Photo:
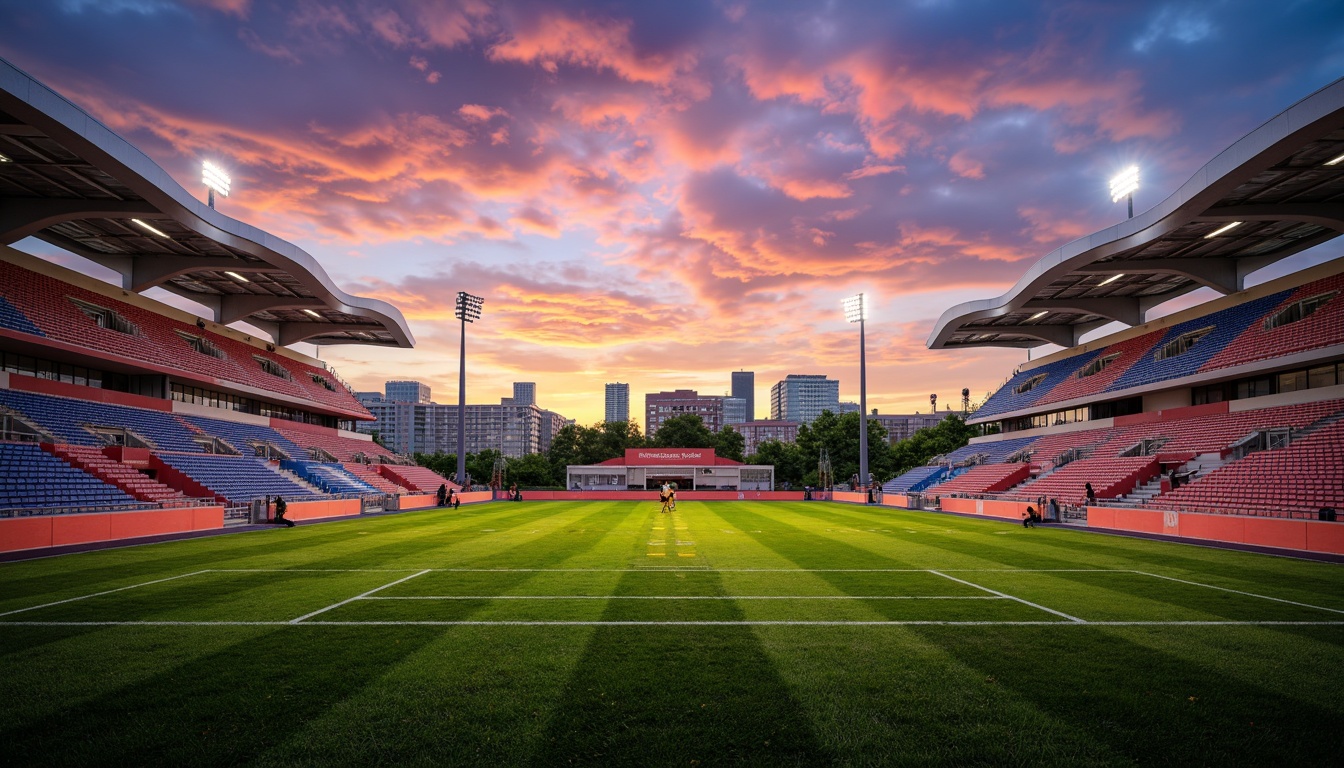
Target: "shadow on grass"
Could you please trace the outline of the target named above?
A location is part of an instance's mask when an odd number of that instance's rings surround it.
[[[219,653],[206,656],[53,715],[26,722],[21,712],[8,712],[0,731],[5,747],[5,761],[12,764],[127,765],[166,764],[214,765],[247,763],[286,741],[303,721],[316,717],[377,679],[440,633],[434,628],[384,627],[295,628],[271,632]]]
[[[832,758],[820,745],[803,710],[791,694],[751,629],[745,626],[599,626],[574,671],[532,764],[540,766],[584,764],[601,765],[708,765],[745,762],[766,765],[813,765],[831,762]],[[614,594],[646,594],[645,574],[633,573],[625,575]],[[704,573],[695,573],[699,594],[725,594],[716,577],[711,582]],[[605,620],[621,620],[625,607],[613,600]],[[730,601],[720,601],[730,609],[729,621],[742,617]]]
[[[1291,698],[1268,688],[1228,676],[1198,659],[1217,650],[1200,639],[1203,633],[1228,632],[1228,628],[1150,628],[1125,630],[1151,636],[1152,643],[1136,643],[1116,632],[1079,628],[999,627],[992,633],[967,631],[963,628],[918,626],[912,630],[968,667],[980,671],[987,685],[1005,689],[1053,720],[1058,728],[1082,734],[1141,764],[1240,765],[1336,765],[1344,742],[1337,725],[1339,713],[1327,693],[1325,700],[1310,700],[1311,694]],[[1303,687],[1334,691],[1344,679],[1334,664],[1335,687],[1320,684],[1318,664],[1299,658],[1290,662],[1292,639],[1284,635],[1282,648],[1248,648],[1239,662],[1243,675],[1282,678],[1302,677]]]

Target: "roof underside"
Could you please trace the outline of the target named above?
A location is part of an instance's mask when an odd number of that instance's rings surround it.
[[[1326,165],[1344,154],[1344,83],[1343,79],[1312,95],[1225,150],[1162,204],[1126,222],[1064,246],[1038,261],[1011,291],[995,299],[967,302],[945,312],[927,342],[930,349],[975,346],[1034,347],[1049,343],[1073,347],[1085,333],[1115,320],[1130,326],[1141,324],[1148,309],[1204,286],[1226,295],[1242,289],[1247,275],[1277,261],[1334,238],[1344,232],[1344,162]],[[1234,222],[1238,224],[1224,232],[1217,231]]]
[[[195,199],[146,156],[72,104],[0,59],[0,222],[0,243],[10,244],[30,235],[118,271],[125,289],[142,292],[156,285],[212,308],[215,321],[226,324],[244,320],[272,335],[275,343],[358,344],[411,347],[415,343],[399,310],[382,301],[348,295],[338,289],[315,259],[295,245],[222,215]],[[163,235],[156,234],[132,221],[138,219]]]

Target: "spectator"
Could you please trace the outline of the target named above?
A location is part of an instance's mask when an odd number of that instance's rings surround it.
[[[1034,527],[1034,523],[1036,515],[1034,508],[1030,506],[1028,506],[1023,514],[1023,518],[1022,523],[1024,528],[1029,528]]]
[[[1090,482],[1086,482],[1085,485],[1085,494],[1087,505],[1094,505],[1096,501],[1096,494]]]
[[[288,527],[294,527],[295,523],[285,517],[287,509],[287,502],[280,496],[276,496],[275,503],[274,524],[279,525],[283,524]]]
[[[439,486],[437,494],[438,507],[444,507],[449,493],[446,483]]]

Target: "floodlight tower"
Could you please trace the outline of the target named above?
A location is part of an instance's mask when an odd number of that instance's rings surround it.
[[[846,319],[850,323],[858,323],[860,328],[860,424],[859,447],[859,484],[866,489],[869,483],[868,458],[867,410],[866,401],[866,362],[865,339],[866,306],[864,294],[860,294],[844,299],[842,303]]]
[[[1132,218],[1134,214],[1133,209],[1133,193],[1139,187],[1139,170],[1137,166],[1130,166],[1112,179],[1110,183],[1110,190],[1113,202],[1118,202],[1123,198],[1127,199],[1128,207],[1128,217]]]
[[[934,415],[936,415],[937,394],[934,393],[930,395],[931,410]]]
[[[457,447],[457,482],[466,490],[465,429],[465,325],[480,318],[484,299],[459,290],[456,301],[455,317],[460,320],[461,326],[459,385],[459,401]]]
[[[968,416],[970,409],[970,392],[969,388],[963,388],[962,393],[962,401],[963,415]]]
[[[204,161],[202,167],[202,181],[208,189],[208,204],[210,208],[215,209],[215,195],[217,191],[221,197],[229,196],[231,185],[231,178],[220,167],[209,161]]]

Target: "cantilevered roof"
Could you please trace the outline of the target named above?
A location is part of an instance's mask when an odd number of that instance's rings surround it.
[[[350,295],[340,290],[313,257],[292,243],[221,214],[190,195],[155,162],[80,108],[0,58],[0,243],[10,244],[30,235],[116,270],[123,276],[123,288],[140,292],[157,285],[212,308],[218,323],[245,321],[271,334],[276,343],[359,344],[411,347],[415,342],[401,312],[384,301]],[[157,234],[133,221],[137,219],[162,234]]]
[[[943,313],[927,342],[929,349],[974,346],[1034,347],[1049,343],[1073,347],[1083,334],[1114,320],[1131,326],[1141,324],[1148,309],[1206,285],[1225,295],[1243,289],[1246,276],[1272,263],[1339,236],[1344,230],[1344,84],[1343,78],[1304,99],[1223,151],[1163,202],[1125,222],[1067,244],[1037,261],[1010,291],[996,298],[966,302]]]

